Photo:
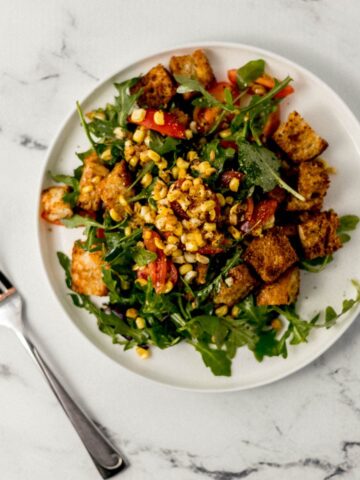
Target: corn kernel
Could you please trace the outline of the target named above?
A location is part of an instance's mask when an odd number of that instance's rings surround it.
[[[123,195],[119,195],[118,200],[118,201],[122,207],[123,205],[124,207],[128,205],[128,203],[124,196]]]
[[[174,256],[174,255],[173,253],[172,260],[173,262],[177,264],[185,264],[186,262],[183,256],[182,255],[178,256]]]
[[[234,317],[237,317],[238,316],[240,312],[240,308],[239,307],[235,305],[232,309],[231,311],[231,315]]]
[[[161,239],[157,237],[155,237],[154,242],[156,247],[161,250],[164,250],[164,245]]]
[[[146,324],[146,323],[143,317],[138,316],[135,321],[136,325],[138,329],[142,329],[145,328]]]
[[[112,159],[111,148],[107,148],[100,156],[101,159],[105,161],[108,161]]]
[[[147,280],[146,280],[142,278],[138,278],[140,279],[136,279],[135,284],[136,282],[139,286],[143,287],[147,285]]]
[[[194,263],[196,262],[196,258],[194,254],[186,252],[184,255],[184,257],[186,261],[186,262],[190,263]]]
[[[179,237],[182,235],[183,231],[183,227],[181,223],[179,222],[178,222],[175,227],[173,231],[174,234]]]
[[[101,177],[97,175],[98,176],[93,177],[91,181],[93,184],[97,184],[100,183],[101,179]]]
[[[189,162],[185,161],[182,157],[178,157],[176,161],[176,165],[177,167],[188,168],[190,164]]]
[[[94,188],[92,185],[88,185],[81,188],[81,193],[85,193],[83,194],[91,192]]]
[[[225,129],[227,130],[224,130],[219,133],[220,137],[224,139],[230,137],[232,133],[230,129]]]
[[[158,168],[161,170],[165,170],[167,168],[168,164],[166,160],[164,159],[163,159],[157,163]]]
[[[140,161],[143,165],[145,163],[149,160],[149,158],[148,154],[149,150],[144,150],[146,151],[141,151],[139,157],[140,157]]]
[[[141,122],[145,119],[146,113],[145,109],[139,108],[141,109],[136,109],[132,112],[131,117],[131,121],[136,123]]]
[[[126,317],[131,318],[135,318],[138,316],[138,312],[137,309],[133,308],[130,308],[126,310]]]
[[[196,243],[192,242],[186,242],[185,245],[185,249],[190,252],[196,252],[198,249],[198,245]]]
[[[156,163],[160,161],[161,159],[160,155],[156,152],[154,150],[149,149],[146,153],[148,158]]]
[[[120,215],[119,214],[116,209],[112,208],[109,212],[110,216],[114,221],[118,222],[122,220],[122,216]]]
[[[163,252],[164,250],[164,254],[168,256],[173,254],[173,252],[177,250],[177,249],[176,245],[172,244],[169,244],[165,246]]]
[[[141,183],[144,187],[145,188],[149,186],[152,182],[153,178],[151,174],[150,173],[146,173],[142,179],[141,178]]]
[[[125,237],[126,235],[127,237],[131,235],[132,231],[132,230],[131,226],[126,226],[124,230]]]
[[[165,124],[165,121],[164,112],[160,111],[156,111],[154,114],[154,120],[155,124],[160,125],[160,126]]]
[[[193,161],[198,158],[198,155],[196,151],[189,151],[187,154],[187,158],[189,161]]]
[[[121,127],[116,127],[114,130],[114,134],[116,138],[120,139],[124,139],[126,136],[126,131]]]
[[[225,278],[225,280],[224,281],[227,286],[230,287],[232,286],[234,282],[233,278],[229,276],[230,277]]]
[[[229,218],[229,220],[230,224],[236,226],[238,222],[238,216],[235,214],[230,213]]]
[[[178,171],[178,178],[181,179],[186,177],[187,176],[187,172],[185,168],[179,168]]]
[[[197,276],[197,272],[193,270],[192,270],[188,272],[187,272],[184,277],[184,279],[186,282],[190,282]]]
[[[216,193],[217,198],[219,203],[221,207],[224,207],[226,203],[225,198],[221,193]]]
[[[240,184],[240,182],[238,178],[232,178],[229,184],[229,189],[234,192],[237,192],[239,188]]]
[[[273,329],[279,331],[280,329],[281,331],[282,325],[283,327],[282,322],[280,318],[278,318],[274,319],[271,323],[271,325]]]
[[[134,168],[136,167],[139,161],[139,158],[137,156],[133,156],[133,158],[132,156],[129,162],[129,165]]]
[[[183,265],[179,268],[179,273],[182,275],[184,275],[193,269],[192,265],[188,263],[187,263]]]
[[[196,253],[196,261],[200,263],[206,265],[204,264],[209,264],[209,258],[205,256],[198,253]]]
[[[198,186],[202,185],[202,179],[198,177],[193,179],[193,184],[194,186]]]
[[[225,199],[227,204],[230,205],[232,205],[234,202],[234,198],[230,196],[227,196]]]
[[[220,317],[221,317],[225,316],[228,312],[228,306],[224,305],[220,307],[218,307],[215,311],[216,315]]]
[[[186,139],[190,140],[191,138],[192,140],[193,134],[193,133],[191,129],[186,129],[185,131],[185,135]]]
[[[231,235],[232,235],[235,240],[240,240],[242,236],[240,231],[233,226],[230,226],[228,230]]]
[[[191,121],[189,127],[190,125],[190,128],[193,133],[197,133],[197,125],[196,121]]]
[[[149,349],[145,349],[141,347],[137,346],[136,348],[136,352],[142,359],[146,359],[150,356],[150,352]]]
[[[214,209],[210,211],[209,214],[209,220],[212,222],[214,222],[216,218],[216,213],[215,209]]]
[[[171,171],[172,175],[174,178],[175,179],[179,178],[178,177],[179,169],[176,165],[175,167],[173,167]]]
[[[139,144],[143,143],[145,136],[146,133],[144,129],[142,128],[137,128],[134,133],[133,135],[133,139],[135,142]]]
[[[167,242],[170,244],[177,245],[175,244],[179,243],[179,238],[174,235],[170,235],[169,237],[168,235]]]
[[[168,293],[172,290],[174,286],[173,282],[171,282],[170,280],[166,282],[165,287],[163,293]]]
[[[216,229],[216,224],[214,223],[205,222],[203,227],[205,231],[210,232],[214,232]]]
[[[215,156],[216,156],[214,149],[213,151],[212,149],[209,155],[209,157],[210,161],[214,161],[215,160]]]

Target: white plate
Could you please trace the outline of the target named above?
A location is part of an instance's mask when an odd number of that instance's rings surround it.
[[[231,378],[215,377],[204,365],[198,353],[190,346],[182,344],[164,351],[154,348],[150,360],[141,361],[134,351],[123,352],[121,347],[112,344],[110,338],[98,331],[95,318],[72,305],[64,281],[64,274],[56,259],[56,250],[70,254],[73,241],[80,237],[80,230],[51,227],[39,220],[39,241],[44,265],[48,278],[57,298],[72,321],[94,345],[122,366],[146,378],[179,388],[202,391],[225,391],[247,389],[273,382],[290,374],[305,366],[319,356],[341,336],[355,318],[358,311],[353,311],[342,318],[338,325],[329,330],[317,330],[311,334],[308,343],[289,348],[288,359],[271,358],[258,363],[246,348],[240,349],[233,363],[233,372]],[[112,101],[115,93],[112,84],[148,71],[152,66],[161,63],[167,65],[171,55],[189,53],[197,47],[204,48],[218,79],[226,79],[227,70],[241,65],[252,59],[262,58],[266,60],[268,69],[280,79],[289,74],[294,80],[296,94],[285,100],[282,107],[282,118],[296,108],[320,135],[327,139],[330,145],[323,156],[337,170],[337,174],[333,176],[330,190],[326,198],[326,207],[332,207],[341,215],[350,213],[360,215],[359,201],[360,181],[360,128],[354,116],[340,98],[321,80],[303,68],[275,54],[250,46],[225,43],[205,43],[174,49],[145,58],[123,69],[104,81],[91,92],[82,103],[85,112]],[[350,278],[360,278],[360,230],[353,233],[351,242],[345,245],[335,256],[335,260],[320,274],[302,273],[300,298],[298,303],[300,311],[307,317],[331,304],[338,310],[344,297],[351,298],[355,294]],[[74,109],[61,128],[49,151],[40,188],[48,186],[47,171],[66,173],[71,173],[78,162],[74,152],[86,150],[89,146]]]

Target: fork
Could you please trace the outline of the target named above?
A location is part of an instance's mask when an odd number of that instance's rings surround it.
[[[50,386],[78,434],[99,472],[103,478],[110,478],[119,472],[125,465],[124,460],[116,449],[89,417],[75,402],[64,388],[46,363],[33,343],[29,338],[25,331],[22,319],[22,300],[16,289],[0,270],[0,326],[4,326],[10,328],[15,333],[22,344],[43,373]]]

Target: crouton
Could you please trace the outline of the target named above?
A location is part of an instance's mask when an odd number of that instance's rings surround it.
[[[306,259],[312,259],[329,255],[339,249],[342,245],[341,241],[337,234],[337,230],[339,226],[339,220],[337,214],[331,210],[326,212],[316,213],[308,216],[306,220],[298,226],[299,235],[303,251]]]
[[[131,213],[130,207],[125,200],[134,195],[134,190],[128,188],[131,184],[131,177],[126,165],[125,159],[116,164],[111,173],[98,184],[97,189],[106,209],[110,211],[110,210],[114,209],[119,220],[125,217],[126,213]]]
[[[323,205],[323,201],[330,183],[329,176],[326,168],[322,162],[318,160],[314,160],[312,161],[302,162],[299,167],[297,189],[300,194],[304,196],[305,201],[301,201],[294,197],[291,198],[287,204],[286,210],[290,211],[321,210]]]
[[[206,56],[202,50],[196,50],[191,55],[177,56],[171,57],[169,66],[171,71],[174,75],[181,75],[197,79],[206,89],[212,82],[216,80],[212,69]],[[184,96],[185,100],[191,98],[192,94],[187,92]]]
[[[86,295],[107,296],[107,288],[102,278],[102,268],[104,267],[105,263],[103,259],[103,255],[101,251],[89,252],[83,249],[80,242],[75,242],[72,253],[71,277],[72,279],[72,289],[78,293]]]
[[[265,284],[260,290],[256,297],[257,305],[288,305],[294,303],[299,293],[300,281],[300,272],[298,267],[293,266],[284,273],[274,282],[270,284]]]
[[[304,119],[295,111],[289,114],[289,116],[286,122],[281,124],[274,134],[273,138],[283,151],[288,155],[290,159],[297,163],[313,159],[321,154],[325,150],[328,145],[328,143],[316,133]]]
[[[101,203],[100,193],[96,187],[99,182],[108,175],[109,171],[101,162],[97,155],[94,152],[84,159],[84,166],[80,182],[80,194],[78,200],[78,206],[87,211],[92,211],[96,212],[99,208]]]
[[[60,220],[71,217],[74,214],[69,204],[64,201],[63,197],[66,193],[70,192],[70,188],[66,186],[55,186],[46,189],[42,192],[41,199],[41,209],[42,211],[41,216],[47,221],[51,223],[60,223]]]
[[[141,88],[143,91],[137,101],[140,106],[144,106],[154,108],[166,107],[176,93],[176,86],[171,74],[167,71],[163,65],[159,64],[151,69],[146,75],[142,76],[139,80],[131,89],[131,94],[138,92]]]
[[[262,237],[253,239],[247,248],[244,255],[244,260],[250,264],[265,282],[273,282],[292,265],[299,259],[289,240],[286,236],[275,229],[270,229]]]
[[[230,307],[248,295],[252,289],[257,285],[257,281],[249,269],[245,264],[241,264],[229,270],[227,282],[222,281],[218,292],[213,299],[215,304],[224,304]]]
[[[208,266],[209,265],[205,264],[198,263],[196,267],[197,276],[196,279],[196,283],[199,285],[204,285],[206,282],[206,278],[208,270]]]

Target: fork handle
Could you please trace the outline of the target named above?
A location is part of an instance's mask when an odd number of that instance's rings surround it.
[[[102,477],[109,478],[118,473],[125,465],[124,460],[115,448],[94,423],[74,401],[61,384],[44,360],[35,346],[29,338],[20,331],[16,331],[21,342],[33,359],[38,365],[45,376],[50,386],[58,400],[74,427]]]

